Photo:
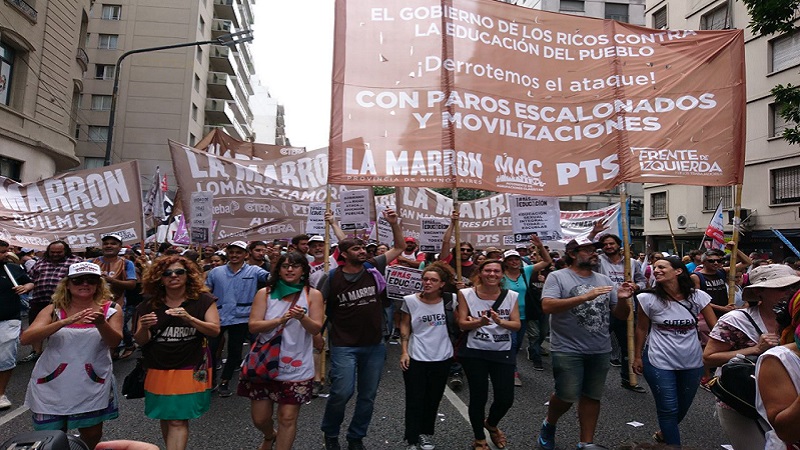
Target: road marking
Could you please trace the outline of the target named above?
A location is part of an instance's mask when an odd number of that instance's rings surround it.
[[[470,423],[469,419],[468,408],[466,404],[448,387],[446,387],[444,394],[448,400],[456,409],[466,421],[468,425]],[[487,439],[487,443],[491,449],[496,449],[496,448],[491,440]]]
[[[1,417],[0,418],[0,426],[1,426],[7,423],[30,409],[24,405],[19,407],[13,411]]]

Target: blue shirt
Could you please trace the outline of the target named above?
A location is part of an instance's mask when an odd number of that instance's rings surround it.
[[[208,272],[206,284],[217,298],[217,306],[219,313],[221,326],[235,325],[248,322],[253,300],[257,290],[258,282],[266,282],[269,272],[257,266],[249,265],[245,263],[235,274],[230,268],[229,264],[217,267]]]
[[[503,287],[506,289],[512,290],[518,293],[518,302],[520,318],[522,320],[526,320],[525,313],[525,298],[527,290],[532,278],[534,269],[533,265],[523,266],[520,270],[521,272],[517,280],[513,280],[504,274],[503,279]]]

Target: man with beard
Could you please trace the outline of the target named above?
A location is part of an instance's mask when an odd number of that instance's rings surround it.
[[[51,303],[51,298],[59,282],[67,275],[69,266],[74,263],[81,262],[81,258],[73,254],[68,244],[60,239],[49,244],[42,258],[32,268],[29,275],[34,284],[34,288],[31,292],[30,299],[30,307],[28,315],[29,325],[34,321],[39,312]],[[20,362],[26,362],[35,361],[42,352],[43,342],[32,343],[32,350],[30,354],[20,360]]]
[[[473,244],[466,242],[461,242],[456,245],[460,245],[459,250],[461,265],[461,273],[462,279],[456,281],[456,288],[461,289],[466,287],[470,284],[469,280],[475,268],[472,258],[474,250]],[[455,270],[456,266],[456,262],[453,255],[455,251],[455,247],[451,250],[450,244],[454,228],[455,222],[459,220],[459,212],[453,211],[450,225],[445,232],[443,236],[443,241],[441,250],[439,254],[439,260],[443,261],[451,266]]]
[[[645,389],[638,384],[631,384],[628,364],[627,317],[623,320],[617,318],[612,315],[610,324],[614,349],[618,354],[612,353],[612,365],[620,368],[621,387],[636,393],[646,393]],[[599,264],[595,270],[609,277],[614,283],[615,288],[624,282],[624,263],[621,238],[612,234],[603,234],[599,241],[603,253],[599,257]],[[637,290],[646,289],[646,280],[639,264],[632,257],[630,261],[633,281]]]
[[[631,311],[626,300],[633,296],[634,288],[632,283],[624,282],[615,290],[613,281],[605,275],[592,271],[599,262],[596,252],[596,243],[585,238],[570,240],[566,247],[565,258],[568,267],[551,273],[546,279],[542,294],[542,309],[544,314],[551,314],[551,355],[556,391],[551,395],[546,418],[543,422],[538,440],[538,448],[548,450],[555,449],[555,431],[557,420],[577,402],[580,431],[579,449],[603,448],[593,443],[608,368],[611,349],[609,329],[609,319],[611,311],[617,318],[625,319]]]
[[[251,241],[247,248],[248,252],[247,264],[253,266],[259,267],[269,272],[271,266],[270,261],[266,258],[267,252],[267,246],[265,242],[256,240],[258,241]]]
[[[421,262],[425,261],[425,254],[417,251],[418,247],[416,241],[413,237],[409,236],[404,239],[405,248],[403,252],[393,261],[388,264],[393,265],[401,265],[407,267],[416,269],[419,268]]]
[[[314,261],[314,257],[309,254],[309,241],[310,237],[306,234],[302,234],[292,237],[291,243],[294,247],[295,251],[305,255],[307,259],[310,263]]]
[[[127,358],[134,352],[136,348],[129,323],[134,318],[136,307],[125,304],[125,291],[135,288],[137,280],[135,265],[129,260],[120,256],[123,242],[120,235],[112,233],[102,236],[102,256],[91,261],[99,266],[112,294],[112,300],[118,303],[123,310],[123,340],[120,347],[111,352],[114,359]]]

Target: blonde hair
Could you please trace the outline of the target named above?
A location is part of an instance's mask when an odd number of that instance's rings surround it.
[[[61,309],[66,310],[71,303],[72,297],[67,285],[69,281],[69,277],[64,277],[58,284],[52,297],[52,301],[54,309]],[[103,305],[106,301],[112,297],[108,284],[102,277],[98,277],[99,279],[93,298],[94,303],[98,305]]]

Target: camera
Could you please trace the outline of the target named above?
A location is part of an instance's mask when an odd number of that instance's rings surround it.
[[[37,431],[20,434],[4,442],[0,447],[5,450],[90,450],[86,444],[78,438],[72,435],[68,435],[62,431],[57,431]]]

